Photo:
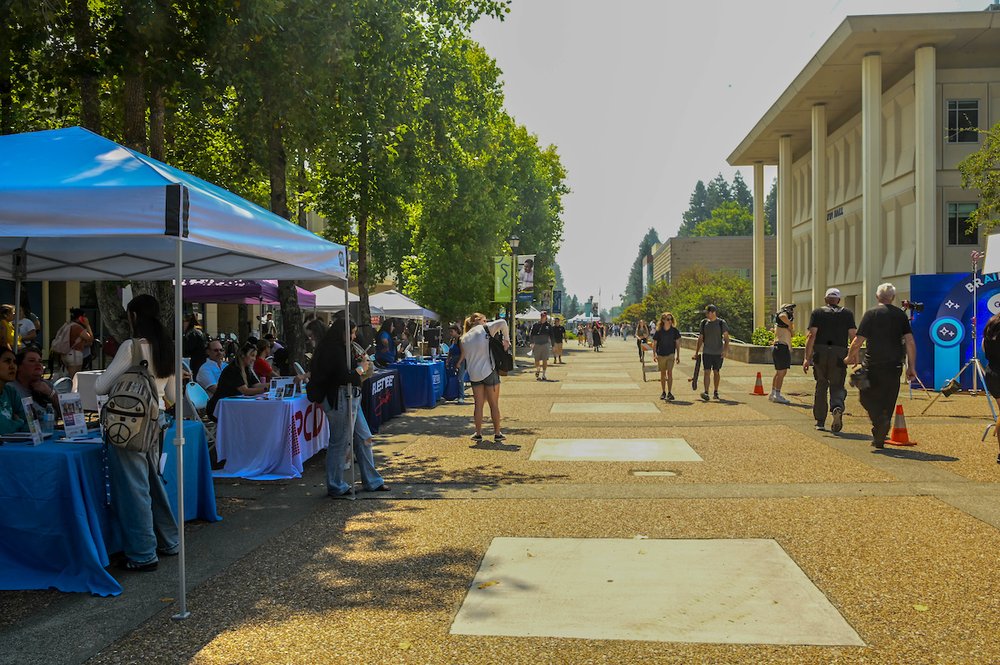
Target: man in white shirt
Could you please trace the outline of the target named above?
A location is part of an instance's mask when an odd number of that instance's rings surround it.
[[[214,394],[221,374],[227,363],[223,361],[224,355],[223,346],[220,340],[216,339],[211,341],[208,345],[207,351],[208,357],[199,370],[196,379],[197,383],[203,387],[210,396]]]

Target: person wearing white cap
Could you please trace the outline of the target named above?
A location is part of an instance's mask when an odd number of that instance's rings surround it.
[[[847,391],[845,387],[847,368],[844,359],[847,351],[856,334],[856,327],[853,311],[840,307],[841,293],[838,288],[829,288],[825,295],[825,305],[813,311],[810,316],[804,356],[803,369],[806,373],[813,365],[816,384],[813,409],[817,430],[824,430],[829,408],[833,417],[831,429],[834,433],[842,431]]]

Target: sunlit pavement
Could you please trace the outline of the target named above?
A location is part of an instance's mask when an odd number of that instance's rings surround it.
[[[751,393],[758,370],[768,393],[772,368],[725,361],[719,401],[702,402],[687,381],[693,365],[687,350],[675,371],[674,402],[663,403],[653,372],[644,383],[635,345],[612,338],[600,354],[568,342],[566,365],[550,367],[543,383],[527,368],[502,383],[505,442],[470,442],[472,405],[444,404],[394,420],[377,437],[381,467],[392,492],[349,502],[322,498],[322,457],[313,460],[302,482],[217,484],[226,523],[200,528],[192,538],[193,587],[188,598],[192,619],[173,623],[170,598],[147,599],[148,625],[108,634],[93,662],[303,663],[378,662],[450,663],[539,662],[990,662],[1000,659],[995,633],[1000,621],[1000,582],[994,571],[1000,540],[1000,476],[995,439],[979,442],[990,415],[983,397],[942,398],[921,416],[928,396],[901,392],[912,447],[876,451],[869,446],[868,424],[852,389],[843,433],[816,432],[811,413],[812,378],[793,366],[783,392],[794,402],[783,407]],[[37,623],[65,611],[64,602],[27,606],[28,619]],[[242,537],[228,560],[204,561]],[[129,587],[120,599],[93,599],[106,605],[128,601]],[[174,595],[165,576],[161,593]]]

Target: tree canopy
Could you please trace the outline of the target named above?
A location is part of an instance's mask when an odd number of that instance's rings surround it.
[[[990,130],[983,132],[982,145],[979,150],[969,155],[961,161],[958,167],[961,174],[961,183],[963,188],[979,190],[979,204],[969,217],[967,226],[970,231],[978,227],[986,232],[1000,225],[1000,123],[996,123]]]
[[[659,236],[655,229],[649,228],[639,244],[639,251],[630,271],[625,293],[622,299],[622,306],[627,306],[633,303],[641,301],[643,297],[643,258],[651,254],[652,246],[660,242]]]
[[[354,267],[366,315],[368,287],[385,277],[395,278],[405,292],[450,318],[492,309],[492,255],[510,253],[507,238],[514,232],[521,238],[519,253],[536,254],[536,290],[552,288],[556,280],[554,261],[562,239],[566,172],[555,147],[544,145],[505,111],[500,68],[469,35],[472,24],[482,17],[504,18],[510,0],[452,0],[434,2],[395,0],[208,2],[193,0],[47,0],[42,3],[6,0],[0,20],[0,132],[11,133],[80,124],[215,183],[302,224],[311,212],[328,219],[325,235],[359,253]],[[293,283],[281,283],[282,315],[293,356],[303,351]],[[110,284],[100,305],[116,334],[122,323]]]

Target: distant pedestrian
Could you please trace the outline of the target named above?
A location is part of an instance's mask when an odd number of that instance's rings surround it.
[[[775,374],[772,380],[772,389],[769,397],[770,401],[781,404],[790,404],[790,401],[781,394],[784,378],[791,364],[791,338],[794,331],[794,312],[795,304],[791,303],[780,306],[782,307],[774,316],[774,328],[775,340],[772,346],[772,358]]]
[[[460,339],[462,353],[461,360],[465,362],[472,386],[475,404],[474,409],[474,423],[475,431],[471,439],[477,444],[483,441],[482,426],[484,405],[489,403],[494,433],[494,443],[500,443],[507,439],[501,430],[501,416],[499,404],[500,388],[500,377],[495,368],[490,349],[489,338],[500,332],[503,337],[504,346],[510,349],[510,333],[507,322],[503,318],[488,323],[484,315],[477,312],[466,318],[464,325],[464,333]]]
[[[182,350],[183,356],[189,359],[189,369],[193,376],[197,376],[200,368],[207,358],[207,347],[208,339],[196,314],[191,313],[186,319],[184,335],[182,339]]]
[[[668,401],[674,401],[672,390],[673,379],[672,372],[674,365],[679,362],[680,354],[680,343],[681,335],[679,331],[674,325],[674,316],[669,312],[664,312],[661,316],[656,330],[653,335],[653,348],[654,360],[657,364],[660,372],[661,395],[660,399]]]
[[[531,345],[534,362],[536,380],[547,381],[546,373],[548,361],[552,351],[552,325],[548,318],[548,312],[543,310],[540,314],[540,320],[532,325],[527,339]]]
[[[637,325],[636,332],[636,341],[640,362],[644,363],[645,346],[648,345],[648,340],[650,333],[649,328],[644,320],[640,320]]]
[[[465,404],[465,397],[464,381],[466,372],[464,363],[461,362],[461,351],[460,338],[462,334],[461,326],[453,323],[449,328],[449,345],[448,352],[445,362],[447,377],[445,393],[445,399],[456,399],[458,404]]]
[[[842,431],[847,392],[845,385],[847,369],[844,360],[848,349],[857,332],[853,311],[840,307],[841,293],[837,288],[829,288],[825,295],[825,305],[813,311],[809,319],[803,366],[805,373],[813,365],[816,388],[814,397],[813,412],[817,430],[824,430],[828,407],[832,415],[831,432]]]
[[[714,382],[713,398],[719,400],[718,390],[720,381],[720,373],[724,358],[728,351],[730,340],[728,325],[724,319],[718,317],[716,305],[710,304],[705,308],[705,318],[700,322],[699,335],[696,346],[695,359],[702,353],[702,367],[704,374],[704,390],[700,396],[703,401],[709,401],[709,395],[710,379]]]
[[[599,352],[603,342],[603,328],[600,322],[594,322],[592,330],[592,345],[595,352]]]
[[[553,340],[552,351],[554,360],[552,364],[565,364],[562,358],[563,354],[563,344],[565,340],[566,331],[561,319],[557,318],[555,324],[552,328],[552,342]]]
[[[890,283],[884,283],[878,286],[876,293],[878,304],[863,315],[844,363],[853,367],[858,365],[860,348],[867,343],[863,366],[866,371],[867,387],[860,389],[860,400],[872,423],[872,447],[882,448],[889,434],[894,410],[899,391],[904,355],[907,363],[906,376],[911,382],[915,377],[916,348],[909,320],[904,312],[892,304],[896,294],[895,287]]]

